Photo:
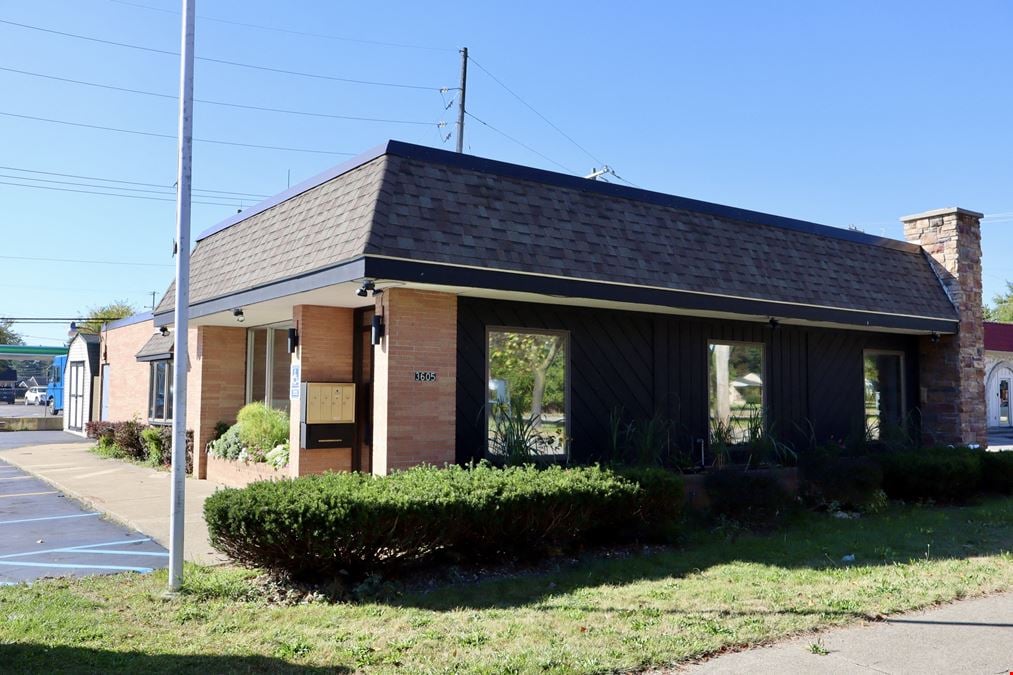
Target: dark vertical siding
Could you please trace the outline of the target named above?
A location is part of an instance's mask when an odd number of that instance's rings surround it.
[[[908,410],[915,409],[917,397],[917,351],[912,337],[847,330],[817,329],[782,325],[773,330],[767,323],[706,319],[540,304],[461,298],[459,302],[458,328],[457,459],[462,463],[481,456],[484,445],[483,430],[486,393],[486,331],[488,327],[538,328],[569,332],[570,374],[571,457],[577,462],[594,460],[607,448],[609,415],[619,407],[627,418],[648,418],[659,413],[677,424],[681,444],[692,444],[708,437],[707,346],[710,340],[765,343],[765,378],[768,415],[777,435],[801,443],[813,430],[820,441],[863,431],[863,349],[895,349],[905,353]]]

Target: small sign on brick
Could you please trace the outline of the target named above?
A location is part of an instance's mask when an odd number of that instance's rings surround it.
[[[433,382],[437,381],[437,373],[434,371],[414,371],[414,381],[422,383]]]

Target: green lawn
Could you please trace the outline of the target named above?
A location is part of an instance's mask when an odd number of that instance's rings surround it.
[[[385,600],[352,604],[269,605],[258,599],[243,570],[188,567],[187,593],[173,601],[161,598],[166,574],[113,576],[0,588],[0,663],[7,672],[55,672],[282,672],[307,669],[418,672],[598,672],[677,663],[730,647],[761,643],[798,633],[1010,588],[1013,578],[1013,498],[960,508],[894,507],[880,515],[847,521],[809,513],[778,532],[729,538],[727,531],[695,535],[683,547],[630,558],[593,558],[549,572],[441,587],[426,594],[406,593]],[[851,566],[839,562],[846,553],[857,557]]]

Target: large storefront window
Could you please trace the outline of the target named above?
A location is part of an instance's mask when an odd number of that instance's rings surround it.
[[[726,445],[744,442],[762,429],[764,409],[764,345],[760,343],[730,343],[710,342],[709,347],[709,418],[711,439]]]
[[[884,433],[902,426],[905,414],[903,380],[903,354],[896,352],[865,351],[864,356],[865,415],[867,435],[870,439],[881,439]]]
[[[287,328],[258,328],[248,330],[247,361],[247,402],[260,401],[267,403],[270,407],[287,412],[290,406],[289,395],[289,382],[291,359],[287,349]]]
[[[173,412],[172,366],[173,360],[150,361],[149,406],[149,422],[156,424],[166,424],[171,421]]]
[[[490,329],[488,333],[488,387],[487,398],[488,452],[494,458],[512,462],[543,458],[561,459],[566,457],[568,448],[568,337],[566,333],[503,329]]]

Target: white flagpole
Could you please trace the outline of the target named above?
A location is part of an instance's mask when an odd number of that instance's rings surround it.
[[[188,332],[192,151],[195,11],[195,0],[182,0],[182,39],[179,108],[176,241],[177,245],[174,319],[172,449],[172,471],[168,592],[175,593],[180,590],[183,579],[186,432],[187,373],[188,359]]]

